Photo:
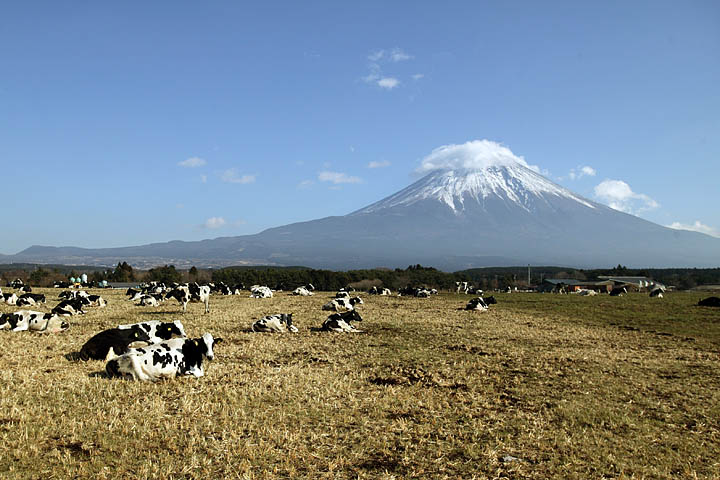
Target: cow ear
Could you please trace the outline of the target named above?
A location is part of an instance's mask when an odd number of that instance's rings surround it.
[[[219,337],[218,338],[214,338],[213,344],[214,342],[214,344],[218,344],[222,342],[223,342],[223,338]]]

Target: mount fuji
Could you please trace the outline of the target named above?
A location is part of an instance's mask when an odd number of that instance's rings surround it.
[[[192,242],[176,241],[131,247],[98,249],[33,246],[16,255],[3,258],[2,263],[19,262],[112,265],[124,260],[141,267],[170,263],[180,266],[218,266],[250,264],[281,265],[302,265],[317,268],[341,269],[383,267],[401,267],[419,263],[450,271],[474,267],[535,264],[583,267],[605,267],[619,263],[636,267],[716,267],[720,261],[720,239],[696,232],[674,230],[613,209],[580,196],[550,181],[519,161],[494,161],[487,164],[434,169],[410,186],[384,199],[344,216],[330,217],[268,229],[258,234]]]

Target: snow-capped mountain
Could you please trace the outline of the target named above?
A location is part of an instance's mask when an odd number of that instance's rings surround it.
[[[500,198],[530,212],[537,201],[547,201],[555,197],[563,198],[576,201],[586,207],[594,209],[594,205],[588,201],[551,181],[530,169],[518,163],[507,165],[493,165],[481,169],[437,170],[395,194],[356,212],[354,214],[372,213],[387,208],[412,205],[420,201],[431,199],[437,200],[445,204],[456,213],[462,213],[466,200],[481,203],[489,197]]]
[[[435,168],[410,186],[380,201],[344,216],[326,218],[268,229],[258,234],[192,242],[177,241],[133,247],[102,249],[34,247],[0,261],[50,263],[112,265],[123,260],[142,267],[170,263],[180,266],[215,266],[245,264],[302,265],[319,268],[339,269],[405,266],[418,263],[447,270],[458,270],[470,267],[535,264],[586,267],[604,267],[621,264],[637,267],[698,267],[717,266],[720,262],[720,239],[694,232],[673,230],[615,210],[584,198],[550,181],[521,162],[508,160],[480,165],[474,168]]]

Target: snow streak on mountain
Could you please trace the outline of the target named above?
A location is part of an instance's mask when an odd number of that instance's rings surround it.
[[[466,201],[474,201],[481,204],[489,197],[494,196],[511,202],[527,211],[533,211],[535,202],[546,201],[551,196],[569,199],[591,209],[596,207],[590,202],[518,163],[507,165],[490,165],[478,170],[437,170],[397,193],[352,214],[372,213],[383,209],[401,206],[409,206],[421,200],[434,199],[444,203],[456,213],[463,212]]]

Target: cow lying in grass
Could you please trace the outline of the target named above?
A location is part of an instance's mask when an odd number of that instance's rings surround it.
[[[54,307],[51,311],[52,313],[63,316],[71,316],[79,314],[83,314],[87,313],[83,310],[83,306],[89,304],[89,300],[83,297],[79,297],[79,298],[67,300],[64,300]]]
[[[360,305],[364,303],[360,297],[355,297],[351,298],[339,297],[341,298],[336,298],[327,303],[322,306],[322,310],[327,311],[333,311],[340,312],[352,310],[355,308],[355,305]]]
[[[716,297],[710,297],[701,300],[698,302],[698,306],[720,307],[720,298]]]
[[[358,322],[363,320],[357,310],[350,310],[343,313],[336,313],[331,315],[324,321],[320,331],[329,331],[341,333],[345,332],[352,333],[358,333],[363,332],[353,326],[351,322]]]
[[[90,338],[82,347],[79,354],[80,360],[86,360],[90,359],[101,360],[120,354],[127,352],[131,344],[138,342],[150,343],[150,337],[143,329],[136,325],[134,325],[129,328],[114,328],[102,331]]]
[[[297,287],[292,293],[292,295],[299,296],[311,296],[315,294],[307,288],[305,287]]]
[[[184,338],[173,339],[145,347],[130,349],[124,354],[109,361],[106,365],[106,372],[109,377],[117,377],[143,381],[157,381],[164,378],[173,378],[177,376],[190,376],[200,377],[204,375],[203,360],[213,361],[214,357],[213,347],[221,342],[221,338],[216,339],[209,333],[205,333],[202,337],[194,339]]]
[[[464,309],[466,310],[487,311],[490,304],[496,304],[497,302],[494,296],[490,296],[486,298],[481,297],[477,297],[469,301]]]
[[[22,310],[13,313],[3,314],[0,317],[0,330],[5,329],[9,329],[13,331],[34,331],[52,333],[56,333],[69,329],[69,323],[57,315],[29,310]]]
[[[253,285],[250,289],[251,293],[250,298],[273,298],[273,292],[269,287],[265,286]]]
[[[84,344],[80,352],[80,360],[113,358],[128,351],[131,346],[141,343],[146,345],[158,343],[177,337],[184,338],[185,334],[184,327],[180,321],[168,322],[163,322],[156,320],[132,324],[120,325],[115,328],[102,331],[94,336]]]
[[[259,319],[253,323],[252,328],[253,332],[266,332],[287,333],[285,332],[297,333],[298,331],[297,327],[292,324],[292,313],[288,314],[278,314],[266,316]]]
[[[143,330],[149,337],[148,343],[157,343],[174,338],[181,337],[186,337],[184,327],[180,321],[178,320],[171,322],[164,322],[157,320],[150,320],[152,321],[141,322],[132,324],[120,325],[116,328],[123,330],[131,329],[137,327]]]

